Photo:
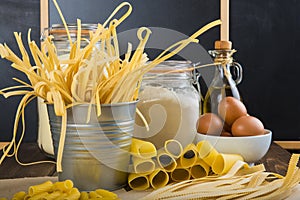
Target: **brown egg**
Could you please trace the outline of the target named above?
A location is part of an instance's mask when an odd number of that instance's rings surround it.
[[[205,113],[199,117],[197,124],[197,130],[199,133],[213,135],[220,135],[222,131],[223,127],[223,122],[216,114],[212,113]]]
[[[218,106],[218,112],[221,118],[230,126],[234,123],[235,120],[242,116],[248,115],[247,114],[247,110],[244,104],[239,100],[233,97],[224,97],[226,98],[222,99]]]
[[[232,137],[233,135],[229,132],[223,130],[221,134],[221,136],[228,137]]]
[[[242,116],[235,121],[232,126],[232,135],[235,136],[247,136],[262,135],[265,133],[264,126],[262,122],[257,118],[252,116]]]

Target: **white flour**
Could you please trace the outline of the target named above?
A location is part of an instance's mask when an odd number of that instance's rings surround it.
[[[147,131],[143,123],[138,115],[136,115],[136,123],[134,136],[151,142],[158,148],[163,147],[165,141],[171,139],[176,139],[184,146],[192,142],[193,142],[196,132],[196,123],[199,116],[199,98],[193,93],[184,92],[184,90],[180,90],[180,92],[175,92],[163,87],[146,86],[139,96],[139,102],[137,106],[148,122],[150,130]]]

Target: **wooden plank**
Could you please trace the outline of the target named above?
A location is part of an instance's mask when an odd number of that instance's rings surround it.
[[[41,0],[40,3],[40,28],[41,34],[44,30],[44,29],[49,27],[49,7],[48,3],[49,4],[48,0]]]
[[[267,153],[257,164],[262,163],[265,165],[266,171],[273,172],[283,175],[285,175],[287,171],[289,161],[291,157],[291,153],[289,153],[289,152],[278,145],[274,143],[272,143],[268,152]]]
[[[274,141],[274,142],[283,148],[289,150],[300,150],[300,141]]]
[[[56,168],[54,163],[47,163],[37,164],[25,166],[20,165],[15,159],[14,157],[10,157],[5,159],[3,163],[0,166],[0,179],[16,178],[31,177],[47,176],[51,176],[55,175]],[[22,143],[18,152],[18,157],[20,161],[25,163],[44,160],[52,161],[54,160],[48,157],[41,151],[36,143]]]

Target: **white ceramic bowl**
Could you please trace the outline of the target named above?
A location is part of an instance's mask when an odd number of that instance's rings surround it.
[[[214,136],[208,135],[204,135],[199,133],[196,135],[195,142],[200,142],[198,141],[206,140],[210,142],[218,152],[223,153],[239,154],[244,158],[245,162],[250,163],[254,163],[261,159],[267,152],[270,146],[272,139],[272,133],[270,130],[266,130],[266,134],[262,135],[254,136],[234,137]]]

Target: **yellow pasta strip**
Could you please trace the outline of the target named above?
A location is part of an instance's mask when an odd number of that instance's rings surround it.
[[[62,164],[61,166],[62,160],[63,152],[65,141],[66,130],[67,118],[67,112],[66,112],[62,115],[62,119],[61,124],[62,122],[61,129],[60,138],[59,143],[57,157],[57,172],[62,172]]]
[[[64,17],[63,16],[63,15],[59,6],[56,0],[52,0],[57,10],[62,21],[64,25],[65,29],[66,30],[70,45],[71,47],[73,43],[71,38],[67,24]]]
[[[108,18],[103,24],[103,27],[105,27],[108,23],[116,14],[119,10],[125,6],[128,6],[128,9],[126,13],[118,20],[119,22],[120,23],[124,21],[131,13],[132,12],[132,8],[131,4],[127,2],[124,2],[122,3],[116,8],[115,9]]]
[[[81,20],[79,19],[77,19],[77,39],[76,43],[77,47],[76,48],[76,56],[79,54],[81,45]]]

